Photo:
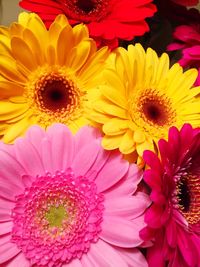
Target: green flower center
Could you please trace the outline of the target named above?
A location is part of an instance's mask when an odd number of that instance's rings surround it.
[[[63,222],[63,220],[67,218],[67,214],[65,208],[62,206],[54,207],[56,206],[51,206],[49,210],[46,214],[46,219],[48,220],[50,227],[61,227]]]

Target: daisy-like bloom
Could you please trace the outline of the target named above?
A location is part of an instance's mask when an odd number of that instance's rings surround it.
[[[168,51],[179,50],[182,52],[181,60],[180,58],[179,63],[184,67],[194,67],[199,69],[200,71],[200,23],[197,24],[185,25],[178,26],[175,30],[173,35],[174,35],[175,42],[169,45],[168,47]],[[199,79],[200,81],[200,72],[199,70],[199,75],[196,84],[200,84]],[[199,15],[199,22],[200,20],[200,13],[198,13]]]
[[[144,151],[144,160],[150,168],[144,172],[144,179],[151,189],[150,197],[153,202],[145,215],[145,221],[148,226],[141,231],[141,236],[146,240],[152,237],[154,244],[148,250],[147,258],[150,267],[158,266],[163,267],[167,266],[174,267],[200,267],[200,177],[200,128],[193,129],[190,124],[185,124],[180,131],[175,127],[170,128],[169,132],[168,141],[161,139],[158,144],[161,160],[157,155],[150,151]]]
[[[135,46],[131,45],[128,47],[128,51],[122,48],[116,49],[111,55],[113,63],[113,69],[105,69],[104,76],[106,84],[100,87],[100,93],[96,100],[93,104],[93,108],[89,118],[101,126],[104,133],[103,144],[104,148],[110,150],[118,148],[124,154],[134,153],[133,157],[142,156],[144,150],[148,149],[152,150],[156,149],[156,144],[159,139],[167,136],[169,127],[173,125],[181,127],[184,122],[189,122],[194,125],[200,125],[200,99],[194,97],[200,92],[200,88],[191,88],[197,76],[197,72],[194,68],[183,73],[181,65],[176,64],[169,68],[169,57],[165,53],[159,58],[153,49],[148,48],[146,54],[141,45],[137,44]]]
[[[48,31],[38,15],[34,14],[23,13],[19,15],[19,23],[14,23],[8,28],[0,28],[0,117],[0,134],[5,142],[11,142],[18,136],[22,134],[31,124],[38,124],[45,128],[55,122],[67,124],[74,132],[82,125],[87,124],[87,120],[84,118],[85,108],[85,103],[92,101],[92,97],[90,93],[90,89],[97,86],[101,80],[99,76],[103,68],[103,64],[108,55],[108,48],[105,47],[98,51],[95,42],[89,38],[87,28],[83,25],[78,25],[73,28],[69,25],[67,20],[64,15],[59,15],[52,24]]]
[[[0,144],[0,151],[0,265],[4,266],[73,267],[90,267],[99,266],[122,267],[147,267],[146,260],[136,247],[144,242],[139,236],[140,231],[144,226],[144,212],[150,203],[148,195],[139,191],[137,186],[140,182],[142,173],[135,164],[130,165],[127,161],[123,160],[121,154],[117,152],[104,151],[101,145],[101,138],[94,128],[83,127],[74,137],[64,124],[54,124],[45,131],[37,126],[32,126],[28,131],[25,137],[16,139],[14,145]]]
[[[76,0],[22,0],[20,2],[20,6],[30,11],[35,12],[43,19],[47,27],[48,27],[57,14],[62,13],[66,15],[72,25],[82,22],[86,24],[89,30],[90,36],[96,40],[98,45],[107,44],[112,48],[118,45],[118,39],[132,40],[134,36],[140,36],[150,29],[145,21],[145,18],[153,16],[157,8],[152,4],[152,0]]]

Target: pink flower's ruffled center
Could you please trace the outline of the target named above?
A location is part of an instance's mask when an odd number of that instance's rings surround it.
[[[59,267],[75,258],[80,258],[83,253],[87,253],[91,242],[97,242],[99,233],[101,229],[100,225],[103,219],[103,196],[97,193],[97,189],[95,183],[89,180],[85,177],[75,177],[72,171],[65,172],[57,172],[54,176],[48,173],[44,176],[38,176],[30,187],[25,189],[24,193],[16,197],[16,205],[12,212],[13,223],[12,236],[12,240],[23,252],[30,261],[31,266],[35,265],[40,266],[54,266]]]
[[[87,22],[96,21],[98,21],[108,13],[108,8],[110,0],[86,0],[88,1],[82,0],[57,0],[62,6],[63,4],[63,8],[68,17],[75,20]]]
[[[189,175],[184,175],[179,177],[176,181],[176,188],[174,201],[175,203],[175,207],[178,208],[181,213],[190,225],[199,224],[200,222],[200,180],[198,176],[187,174]]]

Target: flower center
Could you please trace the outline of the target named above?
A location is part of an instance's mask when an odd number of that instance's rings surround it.
[[[69,111],[73,108],[73,104],[75,103],[78,96],[75,86],[71,80],[68,80],[64,77],[63,77],[56,73],[51,73],[49,74],[41,77],[39,80],[36,85],[35,95],[36,103],[37,101],[39,107],[44,110],[46,109],[50,111],[58,111],[64,109],[68,109]]]
[[[136,97],[134,96],[130,101],[130,112],[133,120],[138,126],[142,128],[151,135],[155,136],[162,137],[165,131],[164,127],[168,128],[175,122],[176,116],[175,110],[173,109],[172,104],[169,98],[164,95],[160,95],[154,90],[149,89],[141,93]]]
[[[88,13],[92,11],[95,7],[95,5],[93,1],[91,0],[86,0],[88,1],[82,0],[77,0],[77,7],[82,10],[86,13]]]
[[[56,207],[57,206],[51,206],[49,210],[47,211],[46,218],[47,219],[49,224],[51,227],[56,226],[60,227],[62,225],[63,221],[67,216],[67,214],[64,206],[60,206]]]
[[[198,176],[189,175],[188,176],[184,176],[179,179],[176,185],[176,196],[177,200],[178,208],[189,224],[196,224],[200,222],[200,182]]]
[[[38,123],[46,127],[50,125],[55,122],[67,124],[73,121],[82,116],[83,112],[83,104],[85,92],[81,92],[73,80],[66,76],[66,70],[61,68],[60,70],[53,70],[46,68],[42,68],[36,71],[30,78],[30,82],[26,85],[24,93],[33,115],[38,118]]]
[[[99,21],[102,17],[105,17],[108,12],[108,9],[110,0],[64,0],[66,1],[61,0],[57,0],[62,6],[63,10],[70,19],[87,22],[95,21]]]
[[[43,176],[39,176],[32,178],[34,181],[30,187],[25,189],[24,193],[16,197],[16,205],[12,212],[13,223],[12,236],[12,242],[16,243],[25,255],[30,261],[31,266],[50,266],[54,267],[61,266],[68,263],[75,258],[79,258],[89,250],[91,243],[97,242],[99,234],[101,230],[101,225],[103,214],[103,196],[97,193],[97,188],[94,182],[89,180],[85,177],[75,177],[72,171],[68,170],[67,172],[58,172],[52,176],[49,172]]]

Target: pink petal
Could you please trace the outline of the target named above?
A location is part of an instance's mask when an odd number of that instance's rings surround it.
[[[99,130],[95,128],[87,126],[83,127],[76,133],[75,138],[75,154],[79,153],[80,148],[81,148],[86,145],[87,145],[92,141],[90,140],[99,139],[101,136],[101,134]]]
[[[38,152],[40,155],[41,153],[41,142],[43,138],[45,138],[46,133],[45,132],[42,128],[36,125],[31,127],[30,128],[27,132],[26,135],[27,138]]]
[[[95,261],[91,258],[89,258],[87,254],[84,254],[81,258],[81,262],[83,267],[99,267],[99,263],[97,262],[93,262]]]
[[[106,199],[112,199],[116,197],[131,195],[136,191],[137,187],[137,186],[142,179],[142,175],[143,173],[138,167],[136,164],[131,164],[129,167],[127,174],[117,183],[110,189],[109,189],[104,192]]]
[[[102,229],[102,231],[99,235],[103,240],[113,245],[122,247],[126,248],[135,247],[139,245],[143,242],[139,236],[139,231],[145,226],[143,220],[143,216],[141,219],[140,217],[130,221],[120,217],[109,216],[105,216],[103,221],[101,225]]]
[[[15,244],[10,241],[11,237],[9,234],[0,237],[0,264],[1,264],[9,260],[15,256],[20,252],[20,250]]]
[[[105,195],[105,199],[104,203],[105,209],[104,214],[110,216],[117,216],[129,219],[133,219],[143,214],[146,209],[150,204],[151,202],[147,194],[140,192],[135,195],[136,196],[131,196],[117,197],[117,195],[112,199],[106,199],[106,193]]]
[[[127,249],[119,248],[117,247],[116,249],[121,256],[128,264],[128,266],[133,267],[131,266],[138,267],[148,267],[147,261],[146,260],[142,253],[137,249],[133,248],[134,249]]]
[[[126,175],[127,172],[129,168],[129,164],[127,161],[123,160],[121,154],[120,154],[117,152],[113,152],[112,154],[111,152],[109,159],[108,159],[106,164],[103,167],[97,176],[96,181],[97,187],[99,192],[102,192],[106,190],[115,184],[120,180],[122,179],[124,175]]]
[[[80,260],[78,259],[73,259],[69,264],[65,264],[61,266],[63,267],[83,267],[83,266]]]
[[[13,222],[11,221],[7,221],[9,222],[0,222],[0,235],[3,235],[11,232],[13,227]]]
[[[67,168],[71,167],[71,164],[74,157],[74,138],[72,134],[68,128],[64,125],[60,124],[54,124],[54,125],[48,128],[47,133],[49,137],[51,144],[51,151],[48,152],[52,154],[52,161],[53,167],[52,167],[54,172],[59,170],[63,170],[64,172]]]
[[[100,144],[100,140],[92,140],[92,143],[90,139],[90,143],[86,146],[83,146],[75,156],[75,157],[72,164],[72,169],[76,175],[84,175],[90,170],[96,159],[101,148]]]
[[[90,249],[87,255],[88,255],[88,258],[93,260],[93,262],[96,262],[96,266],[109,267],[113,266],[114,267],[128,267],[128,266],[116,249],[102,240],[98,240],[97,243],[91,245]]]
[[[51,144],[49,139],[48,138],[44,138],[42,141],[41,146],[41,150],[42,160],[45,171],[46,172],[54,173],[53,172],[53,162],[51,150]]]
[[[18,138],[15,143],[16,155],[18,160],[22,165],[26,171],[27,174],[34,176],[44,173],[44,167],[42,163],[41,158],[34,146],[27,140],[24,138]]]
[[[4,151],[1,150],[0,153],[0,196],[5,197],[3,198],[14,200],[15,195],[21,193],[23,190],[23,184],[21,178],[21,177],[25,172],[24,168],[23,168],[17,160],[8,153]]]
[[[30,263],[25,257],[23,253],[19,253],[18,255],[13,258],[12,259],[9,263],[6,264],[6,267],[30,267]]]
[[[11,219],[11,209],[13,208],[9,208],[6,206],[4,205],[3,207],[0,203],[0,224],[1,222],[10,221]],[[14,207],[14,206],[15,205],[11,206]],[[1,204],[1,199],[0,202]]]

